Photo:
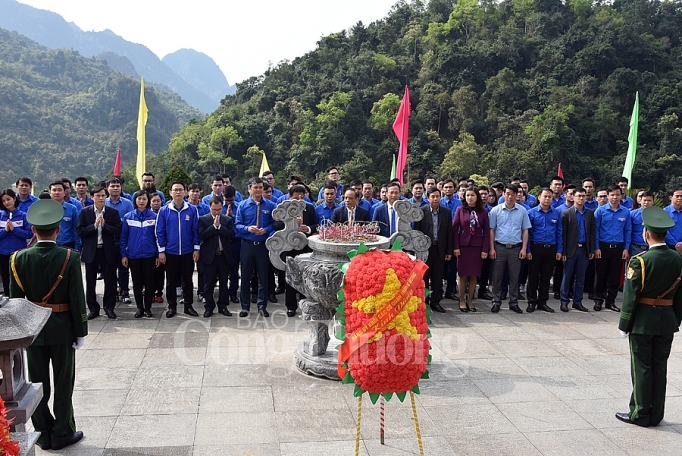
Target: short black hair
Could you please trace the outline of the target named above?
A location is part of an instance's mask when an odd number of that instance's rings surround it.
[[[362,181],[358,179],[355,179],[351,180],[349,185],[352,187],[356,187],[354,186],[358,185],[362,186]]]
[[[262,173],[261,177],[265,177],[269,175],[273,175],[274,177],[274,173],[272,171],[268,170],[267,170]]]
[[[304,186],[299,184],[298,184],[291,187],[288,192],[289,196],[293,196],[294,193],[303,193],[305,196],[306,191]]]
[[[122,179],[119,177],[111,177],[106,183],[107,188],[109,186],[113,183],[117,183],[121,185],[122,185]]]
[[[299,176],[293,175],[291,175],[287,180],[287,182],[288,184],[294,181],[299,182],[303,181],[302,180]]]
[[[137,209],[136,199],[141,196],[147,196],[147,201],[146,208],[149,208],[151,204],[151,197],[148,191],[144,189],[141,189],[137,191],[132,195],[132,200],[134,208],[135,209]]]
[[[262,179],[259,177],[253,177],[251,178],[250,178],[247,184],[247,185],[249,188],[253,185],[256,184],[262,184],[264,183]]]
[[[514,193],[518,193],[518,187],[514,184],[506,184],[504,187],[505,190],[510,190],[514,192]]]
[[[543,192],[548,192],[553,195],[553,191],[548,187],[543,187],[542,189],[541,187],[539,194],[538,192],[538,196],[542,195]]]
[[[419,179],[415,179],[412,183],[412,188],[413,186],[421,184],[423,187],[424,185],[424,184],[423,180]]]
[[[510,183],[513,183],[515,181],[519,181],[521,180],[519,176],[511,176],[509,180]]]
[[[615,182],[620,183],[622,182],[629,183],[629,179],[626,177],[622,176]]]
[[[154,175],[150,172],[146,172],[142,174],[142,177],[146,176],[150,176],[150,177],[154,178]]]
[[[587,177],[583,179],[582,182],[584,185],[584,182],[591,182],[593,185],[594,187],[595,183],[594,179],[590,177]]]
[[[338,187],[336,183],[332,181],[327,181],[327,182],[323,188],[324,189],[331,189],[335,191],[336,192]]]
[[[187,188],[187,187],[185,183],[180,181],[173,181],[169,187],[169,191],[170,190],[174,187],[173,186],[177,184],[182,185],[184,191],[185,190],[186,192]]]
[[[569,190],[573,190],[577,187],[576,186],[575,184],[569,184],[567,185],[566,185],[563,191],[565,192]]]
[[[399,183],[400,182],[390,181],[386,186],[387,190],[392,187],[398,187],[398,188],[400,192],[401,187]]]
[[[20,183],[28,183],[32,188],[33,184],[32,181],[29,177],[25,176],[23,176],[18,179],[17,180],[15,184],[17,187],[19,184]]]
[[[215,195],[210,199],[209,204],[209,206],[216,203],[221,205],[222,206],[223,206],[223,202],[219,196]]]
[[[617,184],[613,184],[607,187],[607,194],[609,194],[612,192],[618,191],[618,193],[622,195],[622,191],[618,185]]]
[[[215,175],[212,180],[212,182],[218,181],[220,182],[224,182],[224,179],[222,175]]]
[[[80,181],[84,181],[86,184],[87,187],[89,184],[88,179],[84,177],[77,177],[74,181],[74,185],[75,185]]]
[[[55,181],[49,184],[48,188],[51,190],[52,187],[55,186],[61,186],[62,190],[66,191],[65,190],[65,186],[64,183],[60,180],[56,181]]]
[[[105,191],[106,194],[106,190],[104,187],[100,186],[94,186],[90,191],[90,196],[93,196],[101,191]]]
[[[193,183],[189,185],[188,190],[189,191],[197,189],[200,191],[202,190],[201,185],[197,183]]]
[[[60,179],[62,180],[61,181],[65,184],[69,183],[69,187],[73,186],[72,185],[72,181],[65,177]]]
[[[563,184],[565,183],[565,179],[562,177],[558,175],[554,175],[550,180],[550,184],[552,181],[559,180]]]
[[[223,187],[223,196],[226,198],[228,198],[236,196],[236,191],[234,187],[230,185]]]
[[[437,187],[433,186],[431,187],[429,187],[426,192],[427,197],[427,199],[429,195],[435,192],[437,192],[440,194],[441,194],[440,190]]]
[[[338,167],[334,166],[332,166],[326,169],[326,173],[329,174],[331,170],[337,170],[338,172]]]

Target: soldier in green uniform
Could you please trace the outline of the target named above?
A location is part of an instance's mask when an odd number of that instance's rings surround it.
[[[649,207],[642,212],[643,226],[643,237],[649,246],[649,250],[632,258],[629,263],[619,326],[622,335],[629,338],[631,357],[631,374],[633,386],[629,413],[616,413],[616,418],[627,423],[645,427],[658,425],[663,420],[666,389],[667,363],[674,335],[679,329],[682,318],[682,287],[679,286],[682,279],[682,256],[665,245],[665,238],[667,230],[675,225],[668,213],[658,207]]]
[[[44,450],[59,450],[82,439],[83,433],[76,430],[72,401],[75,378],[75,350],[81,348],[88,332],[86,310],[79,252],[56,246],[56,240],[64,211],[60,204],[52,200],[40,200],[32,205],[26,216],[38,240],[35,245],[12,255],[10,262],[11,271],[9,289],[11,298],[25,298],[42,307],[50,308],[52,312],[46,324],[31,346],[27,348],[28,373],[31,381],[43,383],[43,397],[32,416],[33,427],[42,434],[36,444]],[[54,377],[54,417],[47,406],[51,391],[50,384],[50,361]]]

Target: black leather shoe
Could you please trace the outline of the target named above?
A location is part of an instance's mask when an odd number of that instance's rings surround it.
[[[235,295],[231,295],[230,297],[230,301],[234,303],[238,303],[240,302],[238,297]]]
[[[242,310],[241,312],[240,310],[239,317],[243,318],[248,316],[249,312],[244,310]]]
[[[506,300],[507,298],[507,293],[502,293],[500,299],[502,300]]]
[[[287,310],[287,316],[290,317],[294,317],[296,315],[296,311],[294,310]]]
[[[537,305],[537,308],[546,312],[553,313],[554,313],[554,309],[553,309],[546,304],[542,303],[544,304],[541,304]]]
[[[153,316],[153,315],[151,311],[152,310],[145,310],[144,312],[144,316],[148,318],[154,317]]]
[[[439,303],[434,303],[436,304],[431,304],[431,309],[436,312],[443,313],[447,312],[446,311]]]
[[[115,319],[117,318],[115,312],[112,310],[105,310],[105,313],[109,319]]]
[[[222,308],[224,309],[219,310],[219,313],[225,316],[232,316],[231,312],[226,308]]]
[[[616,418],[624,423],[636,425],[642,427],[649,427],[649,425],[647,424],[641,424],[631,420],[629,416],[629,413],[621,412],[617,412],[615,415]]]
[[[285,293],[285,287],[278,286],[275,290],[275,294],[281,294]]]
[[[525,301],[526,299],[526,298],[523,294],[519,292],[518,295],[518,300]]]
[[[527,313],[531,313],[535,311],[535,305],[531,304],[530,303],[527,307],[526,311]]]
[[[214,311],[208,310],[207,310],[203,313],[203,317],[208,318],[212,316],[213,312]]]
[[[273,293],[268,295],[268,301],[272,303],[277,303],[278,301],[275,294]]]
[[[566,304],[561,304],[560,306],[560,310],[563,312],[569,312],[568,305]]]
[[[177,312],[176,309],[177,308],[172,307],[174,308],[169,308],[166,313],[166,318],[171,318],[175,316]]]
[[[602,302],[598,301],[595,301],[595,303],[594,308],[593,306],[594,311],[601,311],[602,309]]]
[[[257,303],[257,294],[253,294],[253,292],[250,297],[250,302],[253,303]]]
[[[478,299],[487,300],[492,300],[493,298],[493,296],[488,292],[486,291],[482,293],[479,292],[478,295]]]
[[[609,309],[616,312],[620,312],[620,308],[618,308],[615,304],[608,304],[608,302],[605,306],[606,309]]]
[[[555,300],[560,300],[560,292],[555,292],[553,296]]]
[[[260,309],[258,313],[264,317],[268,317],[270,316],[269,312],[265,309]]]
[[[134,315],[135,318],[141,318],[143,315],[143,310],[141,309],[137,309],[136,313]]]
[[[510,306],[510,310],[514,311],[514,312],[519,314],[523,313],[522,309],[517,305],[512,305],[514,306]]]
[[[83,437],[83,432],[81,431],[76,431],[66,442],[59,444],[55,444],[53,443],[51,448],[53,451],[57,451],[74,444],[80,441]]]
[[[184,311],[184,313],[197,318],[198,314],[194,308],[190,305],[189,306],[185,306]]]
[[[491,308],[491,312],[496,313],[498,313],[500,310],[501,305],[498,303],[494,303]]]
[[[87,316],[88,321],[89,320],[92,320],[100,316],[99,312],[89,312]],[[50,447],[51,449],[51,444]]]
[[[588,309],[586,308],[581,304],[573,304],[572,307],[573,308],[583,312],[588,312]]]

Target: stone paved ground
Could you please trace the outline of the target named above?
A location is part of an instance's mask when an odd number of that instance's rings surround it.
[[[115,322],[102,317],[91,322],[85,347],[77,353],[75,412],[78,428],[84,431],[85,439],[60,455],[351,455],[354,451],[356,401],[352,386],[306,376],[295,370],[291,355],[307,330],[299,318],[287,319],[282,303],[270,305],[271,317],[265,320],[253,314],[245,319],[215,315],[210,319],[186,317],[182,314],[170,320],[162,316],[163,304],[154,304],[154,319],[133,319],[134,305],[118,304]],[[625,425],[614,418],[615,411],[626,411],[630,392],[628,344],[617,332],[617,312],[561,313],[555,300],[550,303],[558,312],[517,315],[505,309],[498,314],[489,313],[490,303],[475,300],[479,313],[459,313],[456,302],[445,300],[446,314],[433,314],[431,379],[422,381],[417,402],[426,455],[682,455],[682,343],[676,339],[669,364],[666,418],[660,427],[647,429]],[[409,402],[401,403],[394,398],[386,406],[386,445],[379,444],[379,409],[365,397],[363,406],[361,455],[419,454]]]

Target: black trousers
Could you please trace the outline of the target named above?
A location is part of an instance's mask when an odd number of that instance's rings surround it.
[[[588,260],[588,264],[585,276],[583,291],[589,294],[592,294],[594,290],[596,277],[596,259],[593,258],[592,260]]]
[[[480,297],[487,292],[487,287],[490,281],[490,274],[491,268],[493,261],[489,257],[483,260],[481,272],[479,279],[479,291],[478,293]]]
[[[601,243],[601,248],[602,258],[597,260],[596,267],[596,281],[595,294],[598,302],[603,302],[603,297],[605,290],[607,294],[606,301],[606,305],[614,304],[617,296],[622,268],[622,262],[623,244],[609,244]],[[615,247],[608,247],[611,245]]]
[[[206,310],[213,311],[216,306],[214,298],[214,288],[217,279],[219,291],[217,306],[219,310],[226,309],[229,304],[229,296],[227,283],[231,267],[226,255],[224,253],[216,256],[211,264],[203,263],[204,285],[203,294],[206,301],[204,306]]]
[[[269,268],[270,263],[267,249],[263,241],[257,244],[243,239],[241,246],[241,264],[242,270],[240,296],[241,305],[243,310],[250,311],[250,305],[249,286],[255,268],[258,278],[258,293],[257,306],[259,310],[267,309],[267,303]]]
[[[150,311],[152,302],[154,296],[156,269],[155,265],[156,261],[155,257],[150,258],[136,259],[128,258],[129,268],[133,283],[133,290],[137,308]],[[143,295],[143,287],[145,291]]]
[[[556,260],[557,245],[551,245],[548,247],[535,243],[531,243],[531,248],[532,260],[528,262],[528,286],[527,291],[529,304],[535,305],[546,304],[549,298],[549,286]]]
[[[155,284],[154,288],[156,297],[160,297],[163,295],[163,291],[165,282],[165,273],[166,269],[165,264],[160,264],[155,270]]]
[[[638,424],[655,426],[659,424],[664,416],[667,376],[667,364],[673,340],[673,334],[653,335],[630,334],[629,339],[631,354],[631,374],[633,386],[633,390],[630,401],[630,418]]]
[[[104,282],[103,308],[109,311],[113,311],[116,305],[117,285],[116,264],[111,264],[107,262],[105,252],[103,248],[97,248],[94,260],[89,263],[85,263],[86,287],[86,302],[90,312],[99,313],[100,307],[96,297],[96,283],[98,271],[101,269]]]
[[[437,244],[430,246],[427,264],[428,268],[424,276],[425,284],[431,289],[431,294],[428,299],[430,305],[438,304],[442,298],[443,294],[443,277],[446,264],[445,260],[441,258]],[[453,258],[452,263],[456,265],[456,262]],[[460,289],[460,293],[464,293],[464,291]]]
[[[561,289],[561,286],[563,278],[563,267],[564,265],[562,260],[555,260],[552,287],[554,293],[559,293]]]
[[[190,307],[193,302],[193,283],[192,278],[194,270],[194,262],[192,257],[192,253],[181,255],[176,255],[166,254],[166,298],[169,308],[177,308],[177,300],[176,287],[182,282],[182,289],[185,307]]]

